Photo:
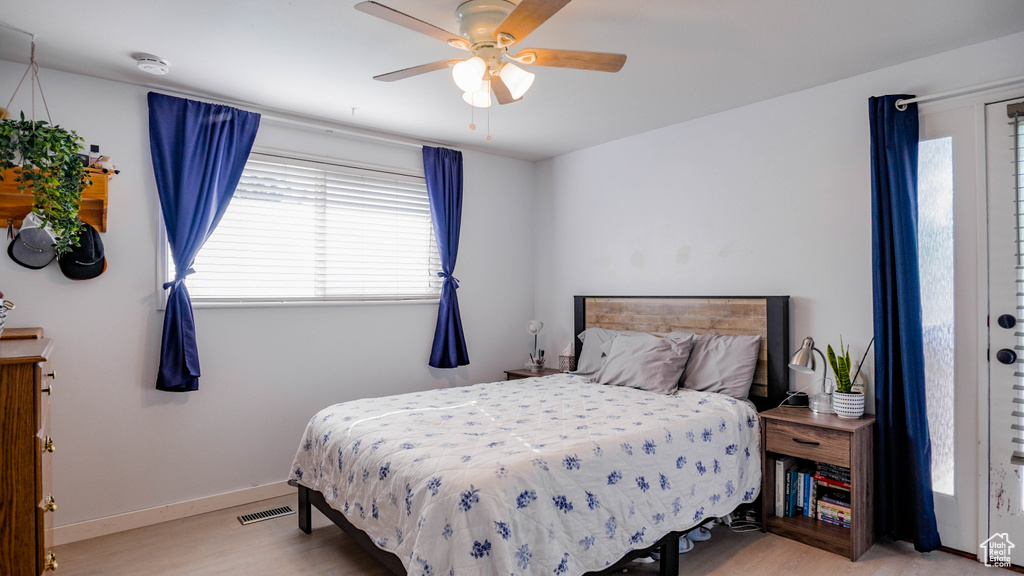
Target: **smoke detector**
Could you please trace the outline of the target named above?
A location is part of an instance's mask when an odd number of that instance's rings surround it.
[[[137,67],[141,70],[150,74],[159,75],[166,75],[169,71],[169,63],[165,60],[156,56],[146,54],[136,55]]]

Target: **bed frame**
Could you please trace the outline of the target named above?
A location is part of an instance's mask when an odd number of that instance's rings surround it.
[[[574,335],[590,327],[640,331],[663,334],[675,331],[727,334],[761,334],[761,349],[749,398],[760,412],[779,405],[784,399],[789,388],[789,371],[786,366],[789,353],[789,296],[732,297],[654,296],[574,296]],[[355,540],[357,544],[396,575],[406,576],[407,572],[398,556],[377,547],[369,536],[349,522],[341,512],[330,507],[321,493],[291,481],[298,489],[298,525],[307,535],[312,529],[312,507],[315,507]],[[636,558],[658,550],[661,554],[659,576],[677,576],[679,568],[678,540],[684,532],[672,532],[647,549],[631,551],[607,569],[587,575],[611,575]],[[575,350],[582,350],[582,343],[577,336]]]

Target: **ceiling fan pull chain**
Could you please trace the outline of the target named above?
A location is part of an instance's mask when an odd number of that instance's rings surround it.
[[[485,140],[489,143],[492,139],[490,133],[490,107],[488,107],[487,110],[487,135]]]

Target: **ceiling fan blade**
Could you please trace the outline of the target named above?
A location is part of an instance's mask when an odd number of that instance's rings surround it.
[[[453,60],[443,60],[416,66],[379,75],[374,77],[375,80],[389,82],[407,78],[421,74],[446,68],[459,62],[460,60],[455,59]]]
[[[461,44],[468,46],[465,40],[458,35],[449,32],[423,21],[373,1],[365,1],[354,5],[357,10],[377,17],[392,23],[438,39],[457,47]]]
[[[517,42],[522,40],[534,30],[567,4],[571,0],[521,0],[518,4],[499,26],[495,29],[495,33],[503,33],[511,35]]]
[[[490,86],[499,104],[503,105],[521,100],[521,98],[517,99],[513,98],[509,89],[500,76],[493,76],[490,80]]]
[[[628,57],[623,54],[550,49],[530,49],[521,49],[515,58],[525,64],[609,72],[619,72]],[[527,56],[532,53],[536,58],[530,63]]]

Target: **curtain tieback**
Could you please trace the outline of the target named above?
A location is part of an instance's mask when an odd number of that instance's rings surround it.
[[[164,283],[162,287],[166,290],[184,281],[187,276],[192,274],[196,271],[190,267],[183,272],[176,275],[175,279],[169,282]]]
[[[452,281],[453,287],[457,289],[459,287],[458,280],[454,276],[449,273],[443,272],[438,272],[437,275],[443,278],[445,282]]]

